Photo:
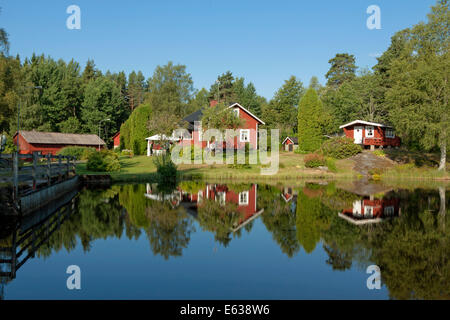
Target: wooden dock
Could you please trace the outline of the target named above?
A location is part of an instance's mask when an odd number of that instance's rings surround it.
[[[31,200],[33,206],[40,205],[44,205],[54,197],[60,196],[69,186],[73,185],[76,175],[75,168],[76,162],[74,157],[48,154],[44,155],[35,152],[32,154],[0,154],[0,191],[5,212],[10,208],[17,213],[22,212],[22,201]],[[39,208],[38,207],[26,208],[28,212]]]

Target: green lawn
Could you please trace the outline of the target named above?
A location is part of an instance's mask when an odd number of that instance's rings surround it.
[[[353,170],[354,161],[349,159],[336,160],[336,172],[332,172],[315,169],[305,168],[303,159],[305,155],[280,151],[280,158],[279,171],[274,175],[261,175],[261,165],[251,165],[247,168],[232,168],[227,165],[187,164],[178,165],[179,178],[188,179],[232,180],[279,181],[301,179],[354,179],[362,177]],[[394,160],[396,164],[391,169],[383,171],[382,179],[391,180],[417,180],[421,179],[444,180],[450,180],[448,173],[438,172],[434,166],[436,155],[429,155],[424,158],[424,153],[412,153],[400,150],[387,151],[386,156]],[[119,182],[136,181],[150,181],[154,179],[156,170],[152,157],[142,156],[120,156],[121,171],[109,173],[87,171],[85,163],[78,163],[77,168],[77,174],[109,174],[113,181]]]
[[[305,168],[303,160],[304,155],[292,153],[280,152],[280,161],[278,173],[274,175],[261,176],[261,165],[252,165],[248,168],[232,168],[227,165],[188,164],[182,164],[178,166],[179,173],[182,178],[198,178],[223,180],[227,179],[238,180],[240,179],[245,180],[253,179],[264,180],[289,180],[301,178],[320,178],[331,179],[339,177],[342,178],[346,177],[349,178],[353,176],[351,169],[353,165],[351,160],[342,160],[336,161],[337,172],[335,173],[314,169]],[[156,170],[152,157],[142,156],[126,157],[128,156],[120,156],[121,171],[117,172],[108,173],[114,181],[140,181],[152,179]],[[87,170],[85,162],[77,164],[77,173],[81,175],[88,174],[107,174],[103,172],[92,172]]]

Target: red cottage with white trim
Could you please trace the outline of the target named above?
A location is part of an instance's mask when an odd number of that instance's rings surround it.
[[[369,122],[361,120],[356,120],[346,124],[339,127],[344,131],[346,137],[353,139],[355,144],[359,144],[365,147],[369,147],[373,149],[376,147],[384,148],[387,147],[399,147],[401,143],[400,138],[395,135],[394,127],[385,125],[379,123]]]
[[[246,143],[249,143],[251,149],[258,149],[258,125],[264,125],[265,123],[260,119],[238,103],[234,103],[228,107],[234,110],[233,112],[242,119],[243,125],[237,129],[239,134],[235,139],[235,148],[244,148]],[[184,146],[194,145],[199,145],[203,148],[208,147],[208,142],[203,140],[202,137],[204,130],[201,128],[195,128],[195,122],[200,121],[203,115],[202,110],[199,110],[182,119],[188,123],[188,130],[191,136],[192,137],[182,139],[179,143]],[[211,107],[217,104],[215,100],[211,101]]]

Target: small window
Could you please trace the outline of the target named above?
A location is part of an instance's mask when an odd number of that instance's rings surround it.
[[[371,206],[365,206],[364,209],[364,217],[371,218],[373,217],[373,207]]]
[[[366,126],[365,131],[366,129],[366,137],[372,138],[373,136],[374,138],[374,127],[372,126]]]
[[[226,193],[224,192],[218,192],[216,196],[215,195],[215,200],[218,201],[221,206],[222,206],[226,204]]]
[[[241,129],[240,132],[240,142],[249,142],[249,140],[250,130],[248,129]]]
[[[387,128],[385,132],[385,136],[388,138],[395,138],[395,133],[393,129],[389,128]]]
[[[243,192],[240,192],[239,195],[239,205],[248,205],[249,197],[249,192],[247,191]]]
[[[240,109],[236,108],[232,110],[234,111],[233,112],[236,117],[239,117],[239,110]]]
[[[394,207],[392,206],[388,206],[390,207],[385,207],[384,210],[384,214],[386,217],[390,217],[394,215]]]

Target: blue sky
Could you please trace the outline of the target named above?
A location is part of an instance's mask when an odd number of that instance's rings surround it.
[[[391,36],[397,31],[424,20],[435,0],[349,0],[342,1],[232,0],[185,0],[147,1],[53,0],[43,1],[0,0],[1,13],[0,24],[9,33],[11,45],[10,54],[28,58],[34,52],[39,54],[44,53],[57,59],[61,58],[67,61],[73,58],[83,66],[90,57],[101,70],[122,71],[141,70],[147,77],[151,76],[155,67],[171,61],[186,65],[196,88],[209,87],[220,74],[228,70],[254,83],[259,94],[269,98],[292,75],[298,76],[306,86],[312,75],[318,76],[321,83],[325,83],[324,75],[329,69],[328,60],[337,53],[346,52],[356,55],[358,67],[372,67],[376,62],[375,56],[382,53],[389,45]],[[67,7],[74,4],[81,8],[81,30],[70,30],[66,28]],[[381,10],[381,30],[369,30],[366,26],[367,15],[366,10],[369,5],[378,5]]]

